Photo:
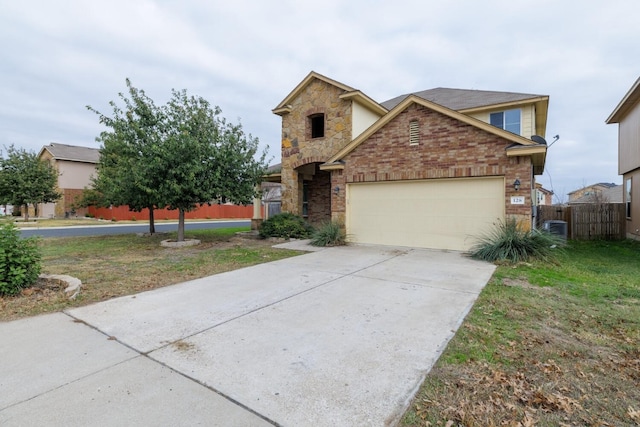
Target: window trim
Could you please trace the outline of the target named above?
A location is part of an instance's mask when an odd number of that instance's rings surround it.
[[[522,135],[522,109],[518,108],[493,112],[489,114],[489,123],[491,125],[510,132],[518,135]],[[512,113],[514,112],[518,112],[518,119],[517,124],[518,128],[518,132],[514,132],[513,130],[509,130],[508,128],[513,126],[517,123],[513,122],[507,122],[507,113]],[[494,123],[493,118],[498,116],[496,115],[500,115],[500,123]]]

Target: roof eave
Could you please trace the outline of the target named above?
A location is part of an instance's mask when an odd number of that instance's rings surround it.
[[[519,106],[532,104],[536,104],[540,102],[548,102],[549,96],[537,96],[535,97],[519,100],[505,102],[485,105],[471,108],[457,110],[457,111],[466,114],[470,114],[490,110],[507,108]]]
[[[613,111],[606,120],[606,124],[619,123],[634,105],[640,101],[640,76],[634,84],[621,100]]]
[[[371,111],[381,116],[386,114],[389,110],[384,107],[375,101],[359,90],[347,92],[339,96],[342,100],[351,100],[356,102]]]
[[[327,171],[337,170],[341,170],[345,169],[345,165],[343,161],[338,161],[336,162],[329,162],[322,164],[319,166],[320,170]]]
[[[294,99],[301,93],[312,80],[317,79],[346,91],[354,91],[355,89],[339,82],[322,75],[313,71],[311,71],[273,110],[274,114],[282,115],[291,112],[289,111],[283,111],[291,102]]]
[[[507,147],[506,152],[508,157],[521,157],[530,156],[534,167],[534,175],[541,175],[544,171],[545,164],[546,160],[547,146],[543,144],[537,144],[533,146],[520,146],[518,145]]]
[[[281,174],[279,171],[278,173],[274,173],[265,175],[262,176],[262,181],[265,182],[273,182],[280,183],[281,181]]]

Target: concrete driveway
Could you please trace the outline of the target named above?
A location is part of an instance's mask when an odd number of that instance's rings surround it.
[[[391,247],[353,246],[326,249],[271,263],[259,265],[58,313],[0,324],[0,424],[9,426],[48,425],[81,426],[162,425],[251,426],[383,426],[396,424],[424,378],[464,318],[495,269],[493,265],[468,259],[460,253]]]

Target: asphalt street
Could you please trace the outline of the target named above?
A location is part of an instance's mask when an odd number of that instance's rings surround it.
[[[33,236],[50,237],[63,237],[86,236],[109,235],[148,232],[149,226],[147,222],[139,224],[125,224],[93,226],[76,226],[62,227],[40,228],[25,228],[21,230],[21,236],[25,238]],[[223,228],[244,227],[250,225],[250,220],[232,220],[230,221],[214,221],[192,222],[185,222],[185,231],[191,230]],[[168,232],[177,231],[178,222],[170,223],[155,223],[156,232]]]

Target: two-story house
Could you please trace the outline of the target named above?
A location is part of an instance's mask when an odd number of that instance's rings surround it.
[[[518,93],[438,88],[400,96],[380,104],[358,90],[312,71],[272,112],[282,117],[282,159],[280,172],[268,178],[282,182],[282,210],[304,216],[312,223],[333,220],[342,222],[351,241],[359,243],[464,250],[468,249],[478,236],[489,231],[493,224],[506,218],[516,218],[524,228],[532,227],[532,214],[536,199],[534,175],[543,173],[547,148],[544,138],[549,96]]]
[[[92,178],[96,173],[96,169],[100,154],[99,150],[94,148],[56,143],[52,143],[43,147],[39,153],[39,158],[48,162],[58,171],[58,190],[61,194],[61,198],[54,203],[44,204],[39,205],[39,217],[63,217],[68,215],[73,211],[78,215],[84,215],[86,209],[77,208],[77,203],[81,200],[84,190],[92,187]]]
[[[625,204],[626,216],[626,234],[628,238],[640,238],[640,232],[640,79],[639,77],[607,119],[606,124],[618,123],[618,173],[623,176],[623,200]]]

